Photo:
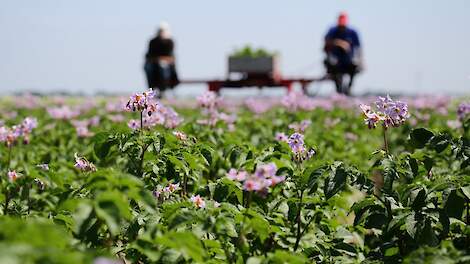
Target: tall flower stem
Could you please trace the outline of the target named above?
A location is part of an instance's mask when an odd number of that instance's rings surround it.
[[[142,135],[143,129],[143,111],[141,111],[140,114],[140,132]]]
[[[7,173],[10,169],[11,161],[12,148],[12,146],[10,143],[8,146],[8,154],[7,163],[7,167],[6,165]]]
[[[8,207],[10,200],[10,195],[8,190],[6,186],[4,190],[5,196],[4,211],[4,215],[7,215],[8,213]],[[11,159],[12,150],[12,146],[10,143],[8,146],[8,153],[6,170],[5,174],[6,174],[10,171]]]
[[[387,128],[385,127],[383,127],[383,135],[384,145],[384,149],[387,155],[388,153],[389,155],[389,150],[387,136]]]
[[[297,230],[296,241],[294,247],[294,251],[297,251],[297,249],[299,245],[302,233],[301,232],[301,212],[302,206],[303,192],[304,194],[303,190],[301,190],[299,196],[299,200],[297,214],[296,218],[297,222]]]
[[[241,225],[239,235],[237,241],[237,245],[241,246],[240,245],[241,241],[243,236],[244,236],[244,225],[246,220],[247,214],[248,211],[250,206],[251,200],[252,192],[248,192],[247,194],[246,205],[246,209],[245,209]]]

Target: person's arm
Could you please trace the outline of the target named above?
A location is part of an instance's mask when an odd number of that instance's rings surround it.
[[[333,34],[334,29],[332,28],[330,28],[326,34],[324,38],[324,51],[327,52],[330,50],[333,45]]]
[[[363,68],[363,57],[360,39],[358,34],[355,30],[353,33],[352,43],[354,54],[353,62],[358,66],[361,71]]]

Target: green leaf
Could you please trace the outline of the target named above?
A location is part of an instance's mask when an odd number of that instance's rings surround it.
[[[326,180],[325,178],[324,189],[324,193],[327,200],[329,199],[341,190],[346,184],[347,177],[347,173],[342,165],[340,165],[331,171],[330,175]]]
[[[97,157],[102,160],[106,158],[108,154],[111,147],[113,146],[114,142],[115,141],[110,138],[110,133],[106,132],[100,132],[94,136],[92,140],[94,143],[94,151]]]
[[[282,264],[288,263],[293,264],[299,264],[310,263],[310,262],[305,256],[301,254],[297,254],[293,252],[277,250],[273,253],[269,253],[269,263]]]
[[[406,221],[405,225],[407,233],[413,238],[415,238],[417,229],[417,222],[415,219],[415,213],[413,211],[406,219]]]
[[[414,177],[418,176],[418,173],[419,169],[417,160],[414,158],[410,158],[409,161],[408,161]]]
[[[450,139],[449,135],[445,134],[439,134],[434,136],[433,136],[430,141],[430,144],[435,151],[439,153],[445,150],[450,143]]]
[[[413,129],[410,134],[410,144],[415,148],[423,148],[434,135],[433,132],[430,131],[424,128],[416,128],[418,129]]]
[[[464,186],[466,187],[461,187],[462,193],[467,197],[465,198],[470,199],[470,186]]]
[[[426,205],[426,191],[423,187],[418,193],[413,201],[412,206],[413,209],[415,210],[419,210]]]
[[[156,238],[156,242],[168,248],[174,249],[182,254],[187,261],[191,259],[197,262],[204,262],[204,258],[206,257],[205,251],[202,244],[200,239],[196,237],[193,233],[189,232],[177,232],[171,231],[160,237]]]
[[[449,216],[449,217],[453,217],[457,219],[461,220],[462,215],[465,207],[465,200],[463,197],[459,196],[457,191],[456,190],[452,190],[448,196],[445,204],[444,209]]]
[[[120,225],[119,225],[122,220],[130,220],[132,217],[130,210],[130,206],[126,198],[122,193],[115,191],[108,191],[100,194],[96,199],[95,204],[95,208],[96,214],[98,218],[104,220],[109,229],[110,233],[113,235],[117,235],[120,230]]]

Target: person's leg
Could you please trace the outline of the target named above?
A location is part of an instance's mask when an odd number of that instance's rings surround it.
[[[343,74],[339,73],[335,73],[333,76],[336,88],[337,93],[343,93]]]
[[[154,80],[154,76],[155,74],[153,69],[152,64],[147,62],[144,66],[144,70],[146,75],[148,86],[148,88],[154,88],[152,87],[155,81]]]

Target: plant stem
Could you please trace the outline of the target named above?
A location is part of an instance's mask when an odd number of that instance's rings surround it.
[[[143,146],[141,155],[140,159],[140,162],[139,173],[141,176],[141,177],[145,176],[142,174],[144,174],[143,167],[145,155],[146,150],[147,150],[150,145],[151,144],[146,144],[148,145],[144,145],[144,148]]]
[[[10,144],[8,147],[8,152],[7,167],[6,165],[7,172],[10,170],[11,160],[12,147]]]
[[[389,150],[387,138],[387,133],[386,135],[387,128],[383,127],[383,135],[384,145],[384,149],[387,155],[388,153],[389,155]]]
[[[302,206],[303,190],[301,190],[299,196],[298,210],[297,213],[297,230],[296,241],[294,247],[294,251],[297,251],[297,249],[299,245],[302,234],[301,231],[301,210]]]
[[[143,129],[143,111],[141,111],[140,114],[140,132],[142,135]]]
[[[239,236],[237,240],[237,244],[240,245],[241,240],[244,235],[243,233],[244,229],[244,225],[246,220],[247,210],[248,212],[251,200],[251,197],[252,193],[250,192],[248,192],[247,196],[247,200],[246,209],[245,209],[243,218],[240,229]]]
[[[187,192],[187,175],[188,174],[184,173],[183,178],[183,195],[186,196]]]
[[[7,215],[8,213],[8,207],[10,199],[10,198],[8,190],[5,190],[5,198],[4,211],[4,215]]]

